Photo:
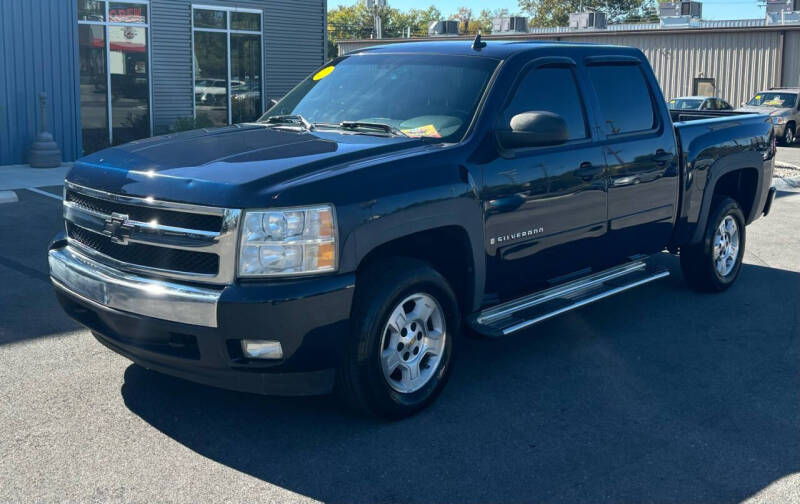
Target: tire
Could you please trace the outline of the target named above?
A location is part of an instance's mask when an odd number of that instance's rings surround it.
[[[351,406],[364,413],[391,419],[398,419],[412,415],[430,404],[444,388],[451,372],[454,345],[458,337],[460,318],[456,297],[445,278],[425,262],[406,258],[392,258],[370,265],[359,275],[351,317],[351,332],[347,348],[338,372],[337,390]],[[433,309],[423,327],[416,322],[423,318],[429,309]],[[416,366],[417,378],[410,372]],[[383,371],[391,367],[395,372]],[[405,324],[397,322],[405,319]],[[393,322],[390,328],[390,316]]]
[[[687,284],[695,290],[703,292],[720,292],[729,288],[738,277],[745,248],[746,238],[745,218],[739,204],[730,197],[715,197],[702,241],[695,245],[680,248],[680,262],[682,271]],[[726,233],[721,229],[722,223],[726,222]],[[735,227],[735,234],[732,230],[731,222]]]
[[[790,146],[794,144],[797,140],[796,135],[796,129],[794,123],[787,125],[781,138],[781,142],[783,145]]]

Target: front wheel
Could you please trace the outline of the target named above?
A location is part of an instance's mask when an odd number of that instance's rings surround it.
[[[680,261],[685,280],[694,290],[709,292],[719,292],[728,289],[737,279],[740,269],[745,247],[746,232],[744,215],[738,203],[730,197],[716,198],[712,203],[711,211],[703,240],[698,244],[681,248]]]
[[[786,126],[783,134],[782,141],[785,145],[790,146],[796,141],[796,133],[794,125],[790,124]]]
[[[446,280],[427,263],[413,259],[393,258],[372,265],[359,275],[351,323],[351,334],[347,351],[339,370],[338,384],[340,392],[351,405],[364,412],[389,418],[401,418],[413,414],[432,402],[445,386],[451,370],[454,344],[459,330],[459,311],[455,296]]]

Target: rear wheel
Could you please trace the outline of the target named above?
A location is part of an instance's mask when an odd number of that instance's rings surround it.
[[[697,291],[716,292],[725,290],[731,286],[738,277],[744,252],[746,233],[744,216],[738,203],[730,197],[714,198],[706,230],[702,241],[698,244],[681,248],[680,255],[681,266],[686,282]]]
[[[360,273],[351,323],[351,337],[338,377],[339,390],[350,404],[366,413],[391,418],[401,418],[415,413],[433,401],[445,385],[450,373],[454,343],[459,327],[459,312],[455,296],[444,277],[428,264],[414,259],[392,258],[373,265]]]

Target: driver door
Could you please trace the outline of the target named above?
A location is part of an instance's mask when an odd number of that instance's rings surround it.
[[[499,119],[507,125],[515,114],[532,111],[555,112],[567,122],[570,140],[560,145],[523,148],[504,153],[485,167],[483,195],[487,265],[487,294],[504,301],[547,285],[548,280],[588,268],[605,260],[602,243],[607,230],[606,166],[602,150],[596,143],[581,85],[576,64],[565,58],[542,58],[532,62],[523,70]]]

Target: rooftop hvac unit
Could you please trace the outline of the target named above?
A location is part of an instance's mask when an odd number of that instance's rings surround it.
[[[599,12],[582,12],[578,13],[573,13],[569,14],[569,27],[575,29],[606,29],[607,27],[606,17],[605,13]]]
[[[428,36],[453,36],[459,34],[459,25],[458,21],[452,20],[448,20],[444,21],[434,21],[429,24],[428,31]]]
[[[693,1],[683,1],[681,2],[665,2],[659,4],[659,16],[663,18],[665,17],[688,16],[691,18],[702,18],[702,3]]]
[[[786,12],[790,12],[794,10],[794,0],[766,0],[766,12],[767,16],[773,13]]]
[[[492,34],[514,33],[528,33],[528,27],[527,18],[516,16],[503,16],[501,17],[497,17],[493,19]]]

